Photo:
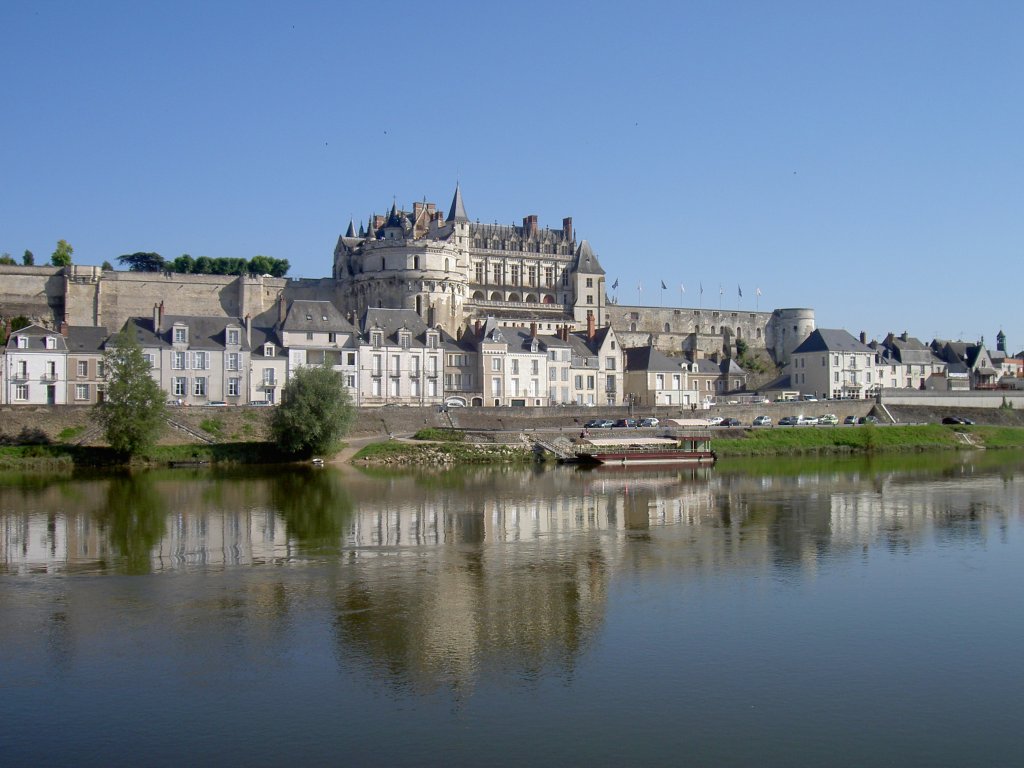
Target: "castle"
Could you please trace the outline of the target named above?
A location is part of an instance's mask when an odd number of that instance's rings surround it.
[[[149,317],[155,304],[162,302],[177,315],[271,318],[277,314],[280,300],[329,301],[348,317],[362,316],[368,308],[412,309],[425,324],[458,338],[478,321],[493,319],[506,326],[526,328],[535,323],[543,333],[567,327],[580,332],[590,324],[614,329],[623,347],[652,346],[667,354],[720,358],[732,357],[741,339],[750,349],[767,351],[780,365],[816,327],[812,308],[780,309],[766,312],[696,308],[663,308],[619,305],[608,300],[605,272],[589,242],[576,239],[571,216],[563,219],[561,229],[540,228],[536,214],[523,217],[521,226],[478,223],[469,219],[460,187],[456,187],[447,215],[433,203],[420,202],[407,212],[393,205],[388,215],[373,215],[357,231],[352,223],[336,244],[331,278],[309,279],[105,271],[95,267],[1,267],[0,310],[5,317],[23,315],[48,325],[99,326],[115,331],[132,317]]]

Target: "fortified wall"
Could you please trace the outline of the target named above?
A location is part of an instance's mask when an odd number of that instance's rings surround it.
[[[691,354],[698,351],[709,357],[716,355],[735,356],[736,342],[742,339],[752,349],[766,349],[779,364],[784,364],[793,350],[815,330],[814,309],[802,308],[780,309],[769,312],[695,308],[661,308],[619,305],[608,305],[610,323],[623,347],[639,347],[651,345],[667,355]]]

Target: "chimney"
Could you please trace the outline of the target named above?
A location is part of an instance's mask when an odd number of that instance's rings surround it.
[[[538,229],[538,216],[534,214],[535,215],[529,215],[523,218],[523,228],[525,236],[536,236]]]
[[[536,338],[537,334],[538,327],[536,322],[531,322],[530,327],[530,332],[531,338]]]
[[[905,331],[900,335],[901,340],[905,342],[908,341],[908,333],[909,332]]]
[[[573,241],[573,234],[572,217],[563,218],[563,233],[567,241]]]
[[[286,304],[282,291],[278,297],[278,323],[283,326],[286,316]]]
[[[481,335],[482,326],[481,322],[478,318],[475,322],[474,331],[476,337],[479,338]]]
[[[153,333],[157,334],[161,333],[161,314],[159,304],[154,304],[152,318]]]
[[[244,319],[246,334],[246,342],[247,346],[251,349],[252,345],[252,324],[251,315],[247,314]]]
[[[859,334],[859,339],[862,344],[866,344],[867,339],[866,332],[862,330]]]
[[[67,321],[62,321],[60,325],[60,334],[66,338],[69,334],[69,327]]]
[[[697,346],[693,351],[693,361],[696,362],[700,360],[704,359],[704,353],[702,349]]]
[[[588,310],[587,315],[587,335],[588,341],[593,341],[596,335],[595,328],[595,319],[592,311]]]
[[[425,204],[421,202],[413,202],[413,222],[418,221],[420,215],[425,208]]]
[[[434,218],[436,211],[436,203],[427,203],[426,206],[427,213],[430,218]]]

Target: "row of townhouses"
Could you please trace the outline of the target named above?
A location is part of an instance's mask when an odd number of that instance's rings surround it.
[[[837,399],[874,397],[883,388],[902,388],[922,390],[959,391],[994,388],[1018,381],[1024,376],[1024,359],[1007,355],[1003,349],[988,350],[983,341],[975,344],[936,339],[927,345],[905,333],[898,336],[891,333],[882,341],[867,342],[862,333],[859,339],[843,329],[816,329],[793,351],[786,376],[772,385],[773,389],[796,391],[805,395]]]
[[[415,405],[491,406],[622,405],[697,407],[747,389],[747,374],[733,359],[711,360],[697,352],[687,357],[671,357],[651,346],[623,350],[612,326],[598,327],[591,313],[584,331],[572,332],[567,324],[556,327],[554,333],[539,333],[539,323],[504,324],[492,318],[478,322],[456,338],[437,327],[427,326],[415,310],[367,308],[361,317],[345,316],[329,301],[281,300],[272,326],[255,326],[250,318],[165,315],[163,304],[155,305],[151,317],[131,317],[125,327],[139,342],[153,375],[173,403],[184,405],[278,404],[285,384],[299,367],[326,365],[339,372],[356,406]],[[934,341],[929,346],[904,334],[869,343],[842,330],[817,329],[793,353],[786,377],[763,390],[779,389],[830,398],[871,398],[882,388],[961,390],[996,386],[1004,378],[1022,376],[1022,360],[962,342]],[[93,404],[102,399],[105,384],[104,353],[111,339],[106,328],[63,325],[57,330],[32,325],[9,334],[0,369],[0,402],[7,404]]]

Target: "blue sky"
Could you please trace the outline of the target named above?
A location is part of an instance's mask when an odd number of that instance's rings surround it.
[[[918,2],[445,3],[7,2],[0,5],[0,249],[18,258],[29,248],[42,263],[62,237],[73,245],[75,263],[94,264],[140,250],[177,255],[288,258],[292,277],[328,276],[335,242],[350,221],[425,198],[447,207],[458,179],[470,218],[518,224],[529,213],[551,228],[572,215],[578,236],[590,240],[623,303],[655,304],[753,309],[760,288],[759,308],[813,306],[820,327],[840,327],[879,338],[887,332],[994,341],[1002,327],[1014,352],[1024,347],[1024,45],[1024,2]]]

